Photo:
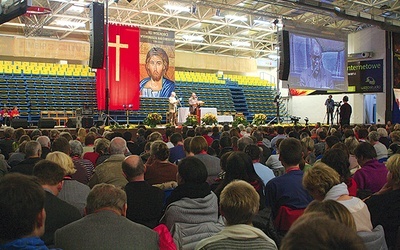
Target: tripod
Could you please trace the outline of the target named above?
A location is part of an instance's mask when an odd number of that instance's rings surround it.
[[[100,115],[100,119],[104,120],[103,121],[103,126],[108,125],[112,120],[115,124],[119,125],[120,124],[109,115],[105,113],[101,113]]]
[[[274,99],[274,103],[276,104],[277,111],[276,109],[276,115],[272,120],[267,123],[267,125],[269,125],[275,120],[277,120],[277,123],[280,123],[280,112],[279,114],[280,108],[280,94],[277,94]]]

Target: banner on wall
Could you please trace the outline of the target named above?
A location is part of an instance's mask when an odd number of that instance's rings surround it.
[[[172,31],[165,31],[141,29],[140,32],[140,80],[139,85],[141,97],[169,97],[175,89],[174,75],[175,73],[175,33]]]
[[[383,60],[369,60],[367,61],[349,62],[347,67],[348,71],[349,90],[354,90],[350,92],[361,93],[372,93],[383,92]]]
[[[139,87],[137,83],[139,82],[139,41],[140,33],[138,28],[124,25],[110,24],[109,27],[109,89],[109,110],[122,110],[129,106],[131,110],[139,110],[140,101],[139,96]],[[106,90],[106,75],[105,68],[101,69],[98,69],[96,74],[97,96],[98,110],[105,110]]]

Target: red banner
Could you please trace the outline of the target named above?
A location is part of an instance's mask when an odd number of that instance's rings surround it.
[[[139,40],[140,35],[139,28],[113,24],[109,24],[109,41],[108,45],[109,49],[109,110],[120,110],[124,109],[124,105],[129,106],[131,110],[139,110],[139,106],[140,102],[139,95]],[[105,99],[106,95],[106,73],[105,69],[106,63],[105,64],[103,69],[98,69],[96,74],[97,96],[98,110],[106,110],[106,103]]]

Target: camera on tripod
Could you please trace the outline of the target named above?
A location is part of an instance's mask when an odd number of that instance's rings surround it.
[[[334,106],[336,107],[340,107],[342,102],[342,101],[338,102],[334,102]]]

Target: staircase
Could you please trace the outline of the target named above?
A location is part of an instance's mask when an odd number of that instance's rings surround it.
[[[234,104],[235,111],[238,113],[243,113],[243,114],[247,119],[248,120],[253,118],[249,117],[249,113],[248,108],[243,90],[238,84],[238,83],[234,81],[226,80],[226,85],[229,89],[231,93],[233,102]]]

